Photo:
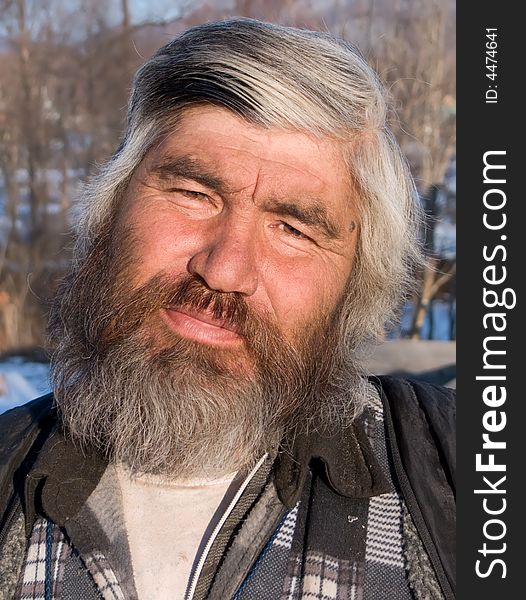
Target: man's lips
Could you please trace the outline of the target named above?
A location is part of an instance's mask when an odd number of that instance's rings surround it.
[[[209,312],[200,310],[185,306],[178,306],[176,307],[168,307],[161,310],[161,313],[168,326],[175,332],[183,337],[207,344],[218,345],[237,343],[242,342],[242,337],[235,326],[231,323],[224,319],[217,319]]]

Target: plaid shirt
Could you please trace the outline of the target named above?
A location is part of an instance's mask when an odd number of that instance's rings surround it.
[[[81,558],[68,539],[63,530],[55,525],[50,520],[40,517],[35,522],[27,551],[19,585],[15,598],[49,600],[70,597],[68,587],[72,587],[80,593],[82,589],[86,595],[78,595],[86,600],[90,598],[103,598],[107,600],[121,600],[125,598],[113,571],[102,554],[97,553]],[[76,578],[75,582],[71,581],[72,576]]]

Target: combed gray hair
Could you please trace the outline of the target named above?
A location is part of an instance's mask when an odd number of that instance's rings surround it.
[[[376,74],[354,46],[329,34],[280,26],[249,19],[233,19],[193,27],[157,51],[136,73],[129,105],[127,128],[121,144],[115,154],[85,188],[77,233],[76,261],[83,259],[104,226],[113,217],[132,174],[150,148],[161,141],[172,130],[187,107],[203,104],[225,107],[252,124],[267,128],[281,128],[330,137],[343,144],[351,181],[358,194],[360,229],[358,249],[343,321],[348,351],[357,351],[368,339],[382,337],[385,324],[393,315],[410,281],[413,267],[421,261],[418,234],[419,214],[415,187],[406,162],[388,127],[386,93]]]

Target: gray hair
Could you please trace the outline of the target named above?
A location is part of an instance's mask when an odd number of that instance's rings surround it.
[[[419,212],[415,187],[406,162],[387,124],[388,105],[385,91],[376,74],[354,46],[327,33],[296,29],[248,19],[233,19],[193,27],[157,51],[136,73],[129,105],[126,133],[117,151],[85,188],[77,230],[76,260],[82,260],[103,228],[113,217],[131,176],[149,149],[172,130],[186,107],[205,104],[225,107],[252,124],[267,128],[280,128],[331,137],[343,145],[353,187],[358,193],[360,229],[357,255],[343,321],[349,349],[362,348],[366,340],[382,336],[386,320],[392,318],[409,283],[414,266],[420,263],[420,245],[418,239]]]

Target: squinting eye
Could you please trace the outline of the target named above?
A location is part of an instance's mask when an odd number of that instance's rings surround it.
[[[183,189],[176,189],[172,190],[172,191],[180,193],[185,196],[192,199],[199,200],[205,200],[209,197],[206,194],[201,192]]]
[[[282,222],[283,230],[288,234],[296,238],[301,239],[310,239],[305,235],[300,231],[285,222]]]

